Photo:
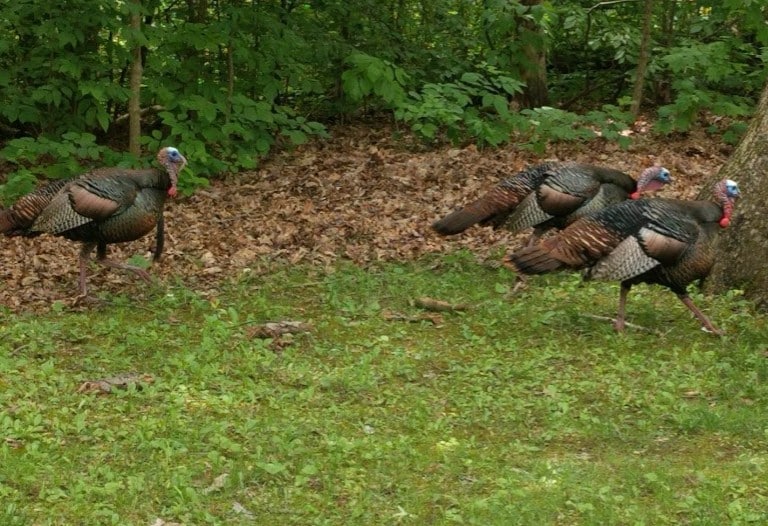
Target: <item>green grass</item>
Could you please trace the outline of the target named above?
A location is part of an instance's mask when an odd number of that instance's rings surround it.
[[[405,265],[386,265],[366,270],[343,264],[331,269],[275,267],[274,272],[228,284],[213,297],[178,284],[153,290],[150,300],[138,302],[126,294],[85,313],[58,306],[46,315],[0,315],[0,525],[153,524],[157,518],[187,524],[453,524],[504,525],[765,524],[768,520],[768,334],[765,316],[753,312],[738,295],[693,298],[728,333],[722,340],[706,334],[673,294],[660,288],[640,287],[629,296],[628,321],[656,329],[656,334],[630,329],[624,336],[615,334],[609,323],[585,315],[614,315],[618,297],[617,284],[583,284],[571,274],[533,279],[525,293],[509,298],[510,273],[478,266],[467,253]],[[421,295],[473,305],[467,312],[445,314],[443,324],[386,320],[384,310],[419,315],[409,301]],[[253,324],[282,319],[310,321],[315,329],[279,351],[248,335]],[[155,383],[102,396],[77,392],[81,382],[128,372],[151,373]]]

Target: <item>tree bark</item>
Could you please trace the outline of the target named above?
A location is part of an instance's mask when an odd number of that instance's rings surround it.
[[[645,0],[642,33],[638,61],[634,83],[632,99],[630,110],[633,116],[637,118],[642,101],[646,72],[649,59],[651,36],[651,25],[653,13],[653,0]]]
[[[768,217],[763,208],[768,199],[768,189],[766,176],[768,169],[768,85],[766,85],[750,126],[734,153],[715,177],[711,179],[701,191],[700,198],[705,199],[711,195],[711,188],[715,181],[726,178],[734,179],[739,185],[742,197],[736,204],[731,226],[719,236],[716,242],[718,257],[707,284],[708,290],[717,292],[733,289],[742,289],[746,297],[755,300],[760,308],[768,309]]]
[[[141,133],[141,110],[140,95],[143,70],[142,59],[142,47],[138,35],[141,29],[141,0],[133,0],[133,4],[130,19],[130,27],[133,34],[134,41],[132,51],[132,60],[130,78],[130,96],[128,105],[129,125],[129,151],[138,158],[141,153],[140,139]]]
[[[546,47],[544,41],[544,34],[540,24],[526,17],[521,17],[518,22],[518,36],[523,42],[523,67],[521,73],[521,79],[526,83],[526,87],[517,100],[522,107],[529,108],[545,106],[549,104],[546,65]],[[542,0],[522,0],[521,4],[531,8],[540,4]]]

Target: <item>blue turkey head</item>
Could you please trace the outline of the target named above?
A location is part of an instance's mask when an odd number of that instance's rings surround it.
[[[718,182],[715,186],[714,196],[716,201],[722,207],[722,215],[719,223],[722,228],[726,228],[730,225],[731,217],[733,213],[735,202],[741,195],[738,185],[735,181],[729,179],[725,179]]]
[[[174,147],[168,146],[160,150],[157,155],[158,162],[165,168],[169,175],[171,181],[171,185],[167,193],[169,197],[175,197],[177,193],[178,175],[181,170],[186,166],[187,162],[186,158]]]
[[[631,199],[639,199],[643,193],[648,193],[657,191],[665,185],[671,183],[672,179],[669,170],[661,166],[653,166],[644,170],[637,181],[636,190],[629,195]]]

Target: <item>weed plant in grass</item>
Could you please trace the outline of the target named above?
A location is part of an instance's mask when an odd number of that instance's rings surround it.
[[[408,265],[384,265],[364,270],[344,263],[330,269],[276,267],[272,273],[227,283],[215,298],[177,284],[140,303],[128,296],[110,297],[110,304],[82,313],[59,307],[42,316],[3,314],[0,343],[0,525],[153,524],[157,519],[186,524],[572,524],[760,524],[768,521],[768,334],[765,316],[754,313],[738,294],[696,299],[729,334],[721,339],[704,334],[674,295],[660,288],[638,287],[629,305],[628,320],[654,330],[615,335],[609,323],[584,314],[613,315],[618,295],[617,285],[583,284],[573,274],[532,279],[526,292],[509,298],[511,274],[477,265],[469,254],[461,253]],[[278,351],[248,331],[254,324],[283,319],[309,321],[315,328]],[[154,383],[101,396],[78,392],[79,383],[127,372],[151,374]],[[418,317],[411,300],[420,296],[471,304],[469,311],[443,313],[441,322],[392,320],[391,312]]]

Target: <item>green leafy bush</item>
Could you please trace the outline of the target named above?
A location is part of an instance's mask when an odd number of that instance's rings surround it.
[[[458,80],[451,82],[425,84],[419,92],[409,92],[409,99],[396,108],[394,116],[410,125],[412,130],[427,140],[435,139],[439,131],[443,131],[451,141],[459,141],[468,137],[476,138],[483,144],[498,145],[508,140],[509,134],[514,128],[514,119],[508,108],[510,97],[522,91],[523,84],[515,78],[504,74],[492,66],[486,65],[482,71],[463,73]]]
[[[62,135],[62,140],[56,141],[44,137],[36,138],[26,137],[8,141],[0,152],[0,156],[17,168],[9,174],[5,183],[0,186],[0,201],[7,203],[32,190],[36,185],[38,177],[45,177],[55,179],[70,177],[84,171],[87,163],[107,157],[112,161],[116,160],[115,155],[110,149],[96,144],[96,138],[93,134],[69,132]]]
[[[107,146],[125,145],[130,70],[135,46],[141,46],[143,71],[141,95],[143,142],[148,152],[165,143],[180,146],[191,161],[188,191],[220,173],[251,169],[275,147],[290,147],[325,134],[324,122],[373,110],[390,112],[425,140],[477,141],[483,145],[498,145],[512,139],[536,148],[558,140],[586,140],[592,135],[623,141],[620,131],[627,118],[608,106],[629,97],[639,54],[643,2],[604,2],[594,6],[571,0],[530,5],[519,0],[492,0],[485,2],[233,2],[181,2],[105,3],[94,0],[74,0],[65,3],[9,2],[0,3],[0,141],[21,138],[34,139],[35,162],[22,159],[12,146],[6,155],[21,162],[5,190],[11,195],[27,186],[31,174],[52,177],[68,175],[95,160],[92,155],[70,151],[78,141],[66,137],[94,137],[90,147],[98,149],[99,163],[108,160]],[[660,112],[659,131],[688,130],[705,112],[727,117],[728,128],[714,130],[734,141],[768,74],[768,36],[762,2],[726,0],[705,5],[695,2],[661,2],[654,6],[645,107]],[[526,89],[522,81],[537,63],[533,55],[545,50],[549,107],[513,112],[508,103]],[[143,22],[140,31],[129,29],[128,16],[139,7]]]
[[[342,83],[345,95],[353,102],[360,102],[372,95],[380,99],[390,107],[400,105],[406,97],[405,87],[408,83],[409,77],[405,71],[389,62],[364,53],[353,53],[347,57],[346,61],[349,66],[341,76]]]
[[[734,42],[719,41],[706,44],[691,42],[689,46],[672,49],[658,61],[657,68],[668,70],[673,79],[672,86],[675,96],[673,103],[659,107],[659,119],[655,128],[664,133],[689,130],[703,113],[729,117],[743,117],[749,114],[753,103],[750,98],[742,95],[744,88],[743,80],[747,77],[746,65],[743,61],[735,60],[740,51],[729,46]]]

